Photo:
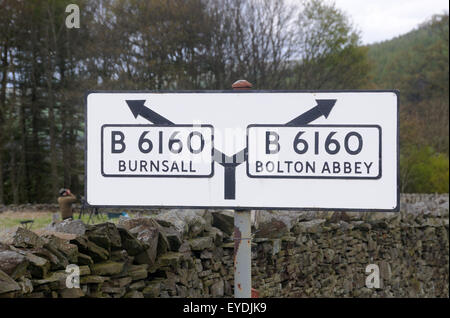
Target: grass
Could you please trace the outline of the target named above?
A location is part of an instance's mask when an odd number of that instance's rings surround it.
[[[19,212],[7,211],[0,214],[0,231],[6,229],[21,225],[20,222],[27,220],[33,220],[34,222],[31,228],[33,230],[45,228],[47,226],[52,222],[52,213],[60,213],[58,212],[46,212],[42,211],[36,212]],[[94,224],[106,222],[106,221],[116,223],[118,222],[119,218],[108,219],[107,214],[101,213],[97,216],[93,216],[89,223],[90,224]],[[89,216],[84,214],[81,218],[85,224],[88,224]],[[74,219],[78,219],[79,216],[78,213],[74,213]]]

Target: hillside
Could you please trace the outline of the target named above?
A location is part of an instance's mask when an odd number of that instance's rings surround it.
[[[374,44],[369,46],[368,55],[373,65],[372,72],[373,80],[381,89],[398,85],[403,86],[398,80],[401,74],[395,74],[395,71],[405,72],[409,74],[416,74],[418,77],[423,71],[424,64],[434,70],[443,65],[442,73],[446,70],[448,84],[448,14],[441,16],[437,16],[405,34],[386,41]],[[439,60],[427,61],[431,54]],[[441,52],[435,52],[438,48]]]
[[[371,76],[374,88],[385,89],[400,89],[400,117],[401,175],[402,191],[411,192],[448,192],[449,162],[448,158],[449,148],[449,50],[449,15],[445,14],[435,16],[412,31],[404,35],[368,47],[368,54],[372,67]]]

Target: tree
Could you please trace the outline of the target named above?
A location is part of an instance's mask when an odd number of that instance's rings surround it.
[[[80,29],[67,29],[65,23],[67,2],[62,0],[2,0],[0,7],[0,203],[41,202],[53,202],[59,187],[69,187],[76,193],[83,193],[84,121],[83,98],[86,90],[111,89],[229,89],[234,80],[244,77],[260,89],[323,88],[334,86],[350,88],[360,85],[367,74],[364,62],[366,50],[356,47],[360,38],[340,11],[317,0],[299,7],[288,1],[262,0],[101,0],[82,0],[70,1],[80,7]]]
[[[308,89],[350,89],[360,88],[368,86],[370,65],[367,58],[367,49],[360,46],[360,35],[354,28],[345,14],[334,6],[317,0],[305,2],[296,20],[298,49],[297,54],[298,58],[294,65],[292,78],[289,79],[289,83],[293,88]]]

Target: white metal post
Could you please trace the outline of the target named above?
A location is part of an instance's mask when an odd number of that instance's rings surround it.
[[[235,210],[234,217],[234,290],[235,298],[251,298],[251,210]],[[246,90],[251,89],[252,84],[245,80],[239,80],[232,84],[233,90]]]
[[[236,210],[234,214],[234,290],[235,298],[251,298],[251,210]]]

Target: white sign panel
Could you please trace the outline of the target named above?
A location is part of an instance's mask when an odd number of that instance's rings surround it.
[[[184,125],[163,126],[149,125],[102,125],[102,176],[108,177],[212,177],[214,169],[213,159],[213,126],[196,127]]]
[[[338,125],[316,125],[293,127],[289,127],[278,125],[267,126],[261,125],[249,125],[248,130],[248,148],[247,171],[249,177],[273,178],[348,178],[376,179],[381,177],[381,130],[380,126]]]
[[[398,211],[399,202],[398,169],[398,94],[394,91],[322,91],[312,92],[290,91],[207,91],[199,92],[89,92],[86,97],[86,166],[85,195],[88,203],[97,206],[137,206],[207,208],[325,210]]]

